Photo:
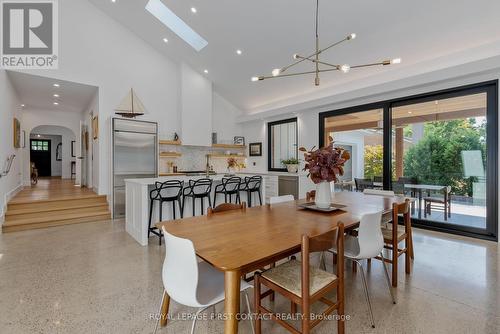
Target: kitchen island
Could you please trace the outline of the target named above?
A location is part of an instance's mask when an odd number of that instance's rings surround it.
[[[126,230],[137,242],[143,246],[148,245],[148,236],[149,214],[150,201],[149,197],[150,191],[154,189],[155,182],[163,182],[171,180],[179,180],[184,182],[185,187],[189,184],[189,180],[195,180],[207,177],[204,175],[191,176],[183,175],[174,175],[155,178],[126,179],[125,184],[126,208],[125,212],[126,226]],[[213,200],[214,193],[216,185],[220,184],[223,178],[228,177],[223,174],[209,175],[213,182],[210,198]],[[163,210],[163,221],[173,220],[172,205],[164,205]],[[192,217],[192,202],[191,198],[187,198],[184,204],[184,217]],[[153,207],[152,226],[158,222],[159,214],[158,202]],[[261,191],[263,201],[265,197],[265,178],[262,179]],[[241,202],[248,202],[247,196],[246,192],[240,192]],[[243,179],[256,174],[235,174]],[[196,207],[196,215],[199,215],[201,206],[198,199]],[[258,197],[252,197],[252,205],[259,205]],[[224,196],[219,195],[217,204],[224,203]],[[205,213],[208,206],[206,202],[205,209]],[[178,212],[176,217],[180,217]]]

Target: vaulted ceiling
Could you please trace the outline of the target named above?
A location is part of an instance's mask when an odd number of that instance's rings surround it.
[[[314,49],[314,24],[315,0],[162,0],[172,11],[208,41],[208,45],[198,53],[144,9],[148,0],[88,0],[135,33],[165,55],[177,61],[184,61],[201,73],[206,69],[217,90],[237,106],[246,111],[277,101],[310,93],[319,90],[314,85],[312,76],[277,79],[257,83],[249,81],[252,76],[270,73],[272,69],[291,63],[293,53],[307,54]],[[400,69],[429,60],[500,41],[500,1],[484,0],[399,0],[356,0],[342,1],[320,0],[320,35],[322,47],[341,39],[354,31],[357,35],[356,39],[330,50],[323,55],[325,62],[353,65],[398,57],[403,59]],[[347,74],[336,72],[322,74],[320,89],[337,86],[396,69],[389,67],[354,70]],[[309,70],[310,66],[303,65],[297,70]],[[195,7],[198,11],[192,14],[191,7]],[[243,50],[241,55],[236,54],[237,49]]]

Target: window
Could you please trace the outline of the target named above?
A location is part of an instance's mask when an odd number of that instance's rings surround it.
[[[282,163],[283,160],[294,159],[298,159],[298,145],[297,141],[298,135],[297,118],[290,119],[273,122],[268,123],[268,170],[273,171],[286,171],[286,167]]]
[[[319,122],[319,145],[323,145],[332,137],[337,146],[351,147],[351,161],[346,166],[346,172],[339,182],[342,190],[347,189],[362,191],[367,188],[384,189],[415,198],[411,211],[413,226],[490,239],[497,240],[498,230],[497,216],[498,196],[497,176],[498,172],[498,81],[493,81],[440,91],[320,113]]]
[[[36,151],[48,151],[49,149],[49,141],[47,140],[32,140],[31,143],[31,150]]]

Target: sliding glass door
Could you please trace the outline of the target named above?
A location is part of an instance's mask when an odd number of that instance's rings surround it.
[[[493,239],[497,239],[497,158],[498,152],[497,81],[455,89],[346,109],[320,113],[320,144],[325,144],[331,138],[339,145],[351,151],[352,158],[337,189],[359,191],[369,188],[391,189],[416,199],[412,208],[413,223],[418,226]]]

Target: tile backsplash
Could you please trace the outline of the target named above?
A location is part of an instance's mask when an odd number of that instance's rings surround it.
[[[234,154],[247,155],[247,148],[237,149],[229,149],[206,147],[188,146],[160,145],[160,152],[176,152],[182,155],[174,158],[170,157],[160,157],[159,162],[159,169],[160,173],[164,173],[168,171],[168,162],[173,162],[177,167],[179,171],[204,171],[206,167],[206,159],[207,154],[228,154],[226,153]],[[217,173],[223,173],[227,171],[227,157],[210,157],[209,163]],[[238,160],[247,164],[247,159],[242,157],[238,159]]]

